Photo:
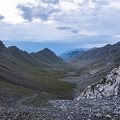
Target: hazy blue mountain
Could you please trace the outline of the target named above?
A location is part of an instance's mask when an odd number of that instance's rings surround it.
[[[77,55],[77,54],[85,52],[85,51],[89,49],[86,48],[77,48],[79,49],[75,49],[64,53],[60,56],[64,61],[68,61]]]

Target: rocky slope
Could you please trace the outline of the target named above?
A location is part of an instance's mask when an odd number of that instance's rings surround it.
[[[63,84],[55,81],[57,77],[62,74],[61,72],[53,71],[45,69],[45,71],[40,69],[39,70],[40,66],[36,67],[37,66],[31,66],[33,63],[31,59],[31,61],[27,61],[27,60],[31,55],[27,54],[26,52],[20,51],[14,47],[12,48],[8,48],[11,50],[6,49],[4,45],[1,44],[0,56],[0,119],[3,120],[8,120],[6,119],[13,120],[120,120],[120,84],[120,67],[112,70],[109,75],[103,79],[99,82],[86,88],[84,92],[78,97],[73,100],[59,100],[57,97],[57,101],[52,99],[56,99],[53,95],[64,95],[69,88],[67,84]],[[40,102],[42,98],[44,102],[46,99],[41,97],[41,96],[49,92],[49,94],[53,93],[51,98],[47,99],[49,101],[44,107],[36,107],[32,106],[29,104],[25,105],[22,104],[27,102],[25,101],[33,102],[33,98]],[[27,73],[29,69],[34,75],[38,76],[37,79],[30,79],[31,77],[29,76],[29,80],[27,74],[25,74],[25,69]],[[31,90],[30,92],[28,88],[31,88],[32,86],[35,91],[35,87],[36,88],[38,92],[35,94],[31,94]],[[90,76],[99,75],[96,72],[91,70]],[[34,59],[40,58],[41,53],[40,51],[39,55],[34,54]],[[21,97],[20,94],[22,94],[26,91],[27,92],[25,96],[27,97]],[[39,93],[40,99],[35,98]],[[47,52],[44,52],[50,50],[48,50],[42,51],[42,54]],[[48,78],[48,81],[41,82],[41,80],[47,80]],[[56,77],[51,79],[51,76],[55,76]],[[51,64],[48,60],[47,64]],[[41,90],[41,87],[45,87],[45,88]],[[89,75],[86,77],[89,77],[89,81],[91,80],[90,79]],[[58,93],[61,91],[63,94]],[[20,60],[22,59],[24,55],[24,59]],[[41,67],[42,69],[46,67]],[[42,90],[42,94],[40,93]],[[55,61],[57,60],[56,58]],[[54,81],[52,80],[55,79]],[[23,83],[20,82],[22,81]],[[19,85],[17,84],[20,83]],[[51,87],[52,89],[49,88]],[[80,99],[83,98],[85,99]],[[5,104],[8,103],[10,104]]]
[[[105,47],[91,49],[83,53],[81,53],[76,56],[70,61],[68,62],[71,64],[76,68],[77,77],[78,83],[77,82],[78,90],[83,91],[88,85],[95,84],[95,83],[100,81],[104,76],[108,75],[111,70],[117,67],[119,67],[120,63],[120,42],[117,43],[113,45],[107,44],[109,45],[103,46]]]
[[[66,100],[52,100],[47,104],[50,106],[43,108],[35,108],[31,106],[31,107],[26,106],[22,107],[23,108],[17,106],[17,108],[11,107],[12,108],[6,107],[0,107],[0,119],[3,120],[9,119],[12,120],[51,120],[120,120],[120,97],[116,97],[118,96],[114,97],[110,97],[99,99],[90,99],[72,100],[74,101]]]
[[[86,99],[95,98],[99,98],[111,96],[115,96],[120,95],[120,67],[118,68],[116,68],[111,71],[110,74],[105,77],[99,82],[95,84],[90,85],[81,93],[79,97],[75,98],[78,99],[84,98],[82,99],[88,98]]]

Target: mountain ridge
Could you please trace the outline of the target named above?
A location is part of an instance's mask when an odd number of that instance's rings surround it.
[[[45,97],[43,102],[45,105],[47,100],[52,98],[53,97],[57,99],[59,97],[64,98],[69,97],[71,100],[72,96],[72,88],[74,88],[74,85],[60,81],[58,79],[66,75],[64,71],[65,67],[69,66],[60,58],[53,52],[47,48],[43,50],[33,54],[31,52],[30,54],[25,51],[23,51],[16,47],[17,46],[5,47],[5,46],[1,40],[0,43],[0,97],[1,103],[5,103],[3,102],[6,101],[5,104],[9,104],[19,98],[31,94],[38,92],[41,96],[45,91]],[[36,57],[37,55],[39,59]],[[7,98],[11,98],[10,100]],[[36,98],[39,99],[39,98],[40,97]]]
[[[47,48],[44,49],[38,52],[34,53],[30,53],[30,54],[25,51],[20,50],[20,49],[15,46],[11,46],[7,48],[5,46],[1,40],[0,42],[0,50],[1,48],[3,52],[4,51],[8,56],[15,57],[15,59],[18,59],[20,61],[30,65],[34,66],[34,64],[37,66],[41,65],[42,66],[46,68],[47,66],[50,67],[51,67],[56,64],[66,64],[61,60],[63,59],[61,59],[53,52]],[[37,57],[38,56],[40,57]]]
[[[96,48],[91,50],[86,51],[83,53],[78,54],[78,55],[71,60],[71,62],[75,62],[73,61],[77,62],[77,58],[78,60],[87,59],[94,59],[106,56],[107,54],[107,56],[111,54],[109,53],[116,53],[114,52],[119,51],[120,52],[119,50],[120,46],[120,42],[117,43],[113,45],[108,44],[108,45],[105,46],[100,48]]]
[[[84,52],[85,53],[80,53],[71,60],[67,62],[75,67],[76,75],[76,76],[79,77],[74,79],[78,81],[77,84],[77,88],[80,92],[84,89],[89,85],[92,84],[96,84],[94,83],[98,82],[104,77],[113,69],[120,66],[120,42],[117,43],[112,45],[109,44],[103,47],[98,48],[94,48]]]
[[[120,42],[117,43],[113,45],[108,44],[108,45],[105,46],[100,48],[96,48],[91,50],[86,51],[83,53],[81,53],[76,56],[70,61],[68,62],[78,67],[79,69],[79,67],[82,68],[90,69],[91,71],[94,70],[99,71],[100,69],[102,70],[109,69],[113,70],[112,69],[119,66],[120,64]]]

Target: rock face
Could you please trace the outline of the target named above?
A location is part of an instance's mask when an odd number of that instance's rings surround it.
[[[100,82],[96,84],[90,85],[81,93],[79,97],[76,98],[78,99],[85,98],[89,99],[94,98],[100,98],[104,97],[113,96],[120,95],[120,67],[118,68],[116,68],[111,71],[109,75],[106,76],[108,77],[103,78]]]

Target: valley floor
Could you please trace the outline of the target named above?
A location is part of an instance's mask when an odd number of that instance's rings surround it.
[[[43,108],[38,108],[27,106],[25,106],[21,104],[23,99],[20,100],[15,103],[14,107],[7,107],[1,106],[0,109],[0,120],[39,120],[120,120],[120,97],[118,96],[114,96],[116,97],[110,97],[99,99],[90,99],[72,100],[53,100],[49,101],[48,106],[47,106]],[[33,98],[35,96],[34,94]],[[27,101],[27,98],[26,99]]]

